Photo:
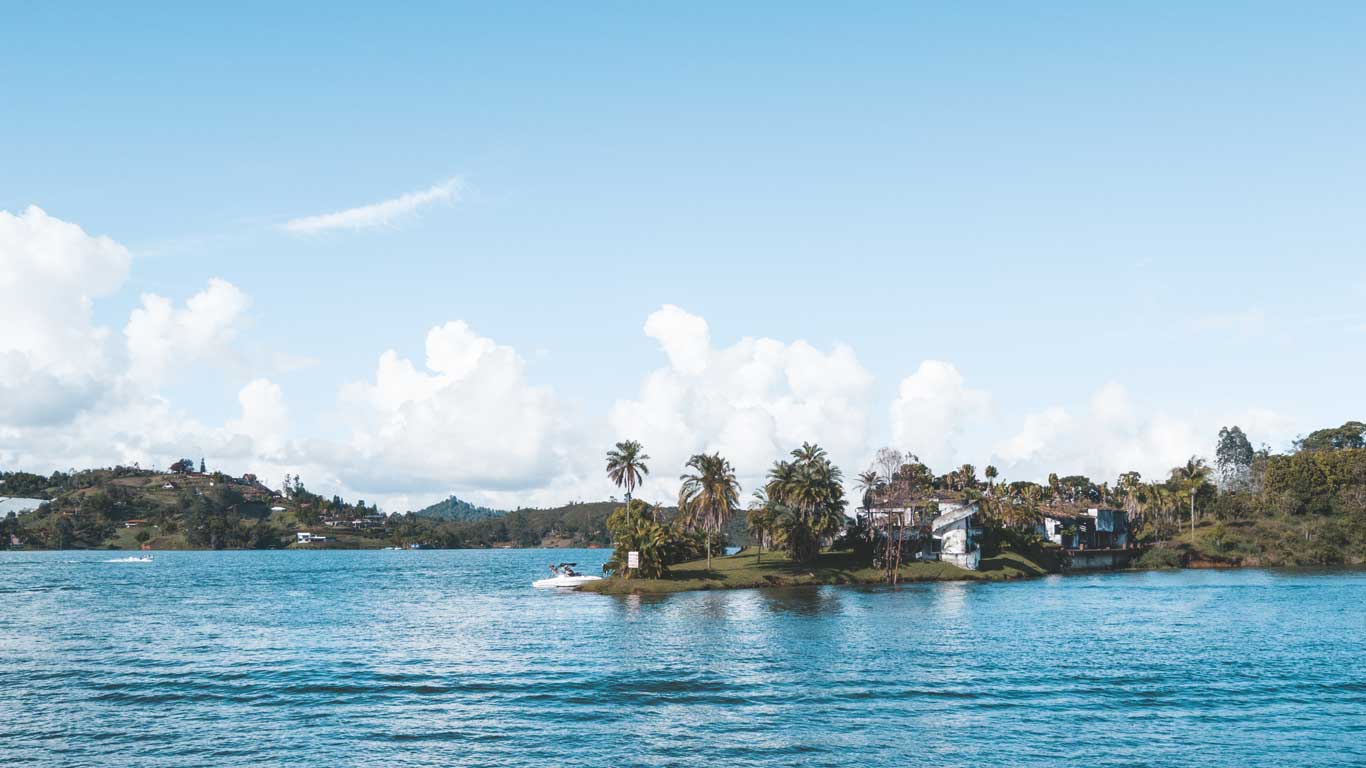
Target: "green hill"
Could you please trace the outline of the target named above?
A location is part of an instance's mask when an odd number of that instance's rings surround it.
[[[446,499],[414,512],[417,516],[439,520],[454,521],[469,521],[497,517],[505,515],[507,511],[478,506],[462,500],[453,495]]]

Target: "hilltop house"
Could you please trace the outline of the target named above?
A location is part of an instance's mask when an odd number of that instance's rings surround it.
[[[43,499],[0,496],[0,519],[10,514],[21,515],[37,509],[49,501]]]

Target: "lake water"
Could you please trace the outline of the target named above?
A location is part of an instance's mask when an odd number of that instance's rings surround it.
[[[1295,766],[1366,765],[1366,572],[1203,571],[1059,577],[1008,584],[943,583],[890,589],[847,587],[696,593],[650,598],[560,594],[529,588],[551,560],[570,559],[595,572],[604,551],[159,552],[153,564],[104,562],[121,555],[100,552],[0,553],[0,765],[69,766],[663,766],[667,765],[852,766]]]

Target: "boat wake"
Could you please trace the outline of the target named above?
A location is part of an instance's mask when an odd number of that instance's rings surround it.
[[[139,557],[132,556],[128,557],[109,559],[102,562],[108,563],[149,563],[153,562],[152,556]]]

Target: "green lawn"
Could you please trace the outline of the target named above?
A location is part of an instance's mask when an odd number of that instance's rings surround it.
[[[875,584],[885,582],[882,570],[859,565],[849,551],[823,551],[812,564],[795,564],[782,553],[764,551],[761,558],[753,547],[734,555],[713,558],[710,571],[703,560],[672,566],[670,576],[664,579],[623,579],[614,577],[583,585],[580,590],[608,594],[641,593],[665,593],[697,590],[834,584]],[[915,562],[902,565],[899,581],[906,582],[957,580],[999,580],[1037,576],[1049,572],[1046,568],[1014,552],[1005,551],[996,556],[982,560],[982,570],[970,571],[942,562]]]

